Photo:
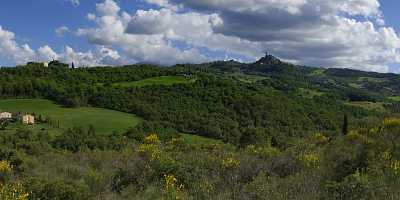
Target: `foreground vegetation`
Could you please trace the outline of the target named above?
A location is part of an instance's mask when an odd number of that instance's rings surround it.
[[[232,61],[208,63],[199,65],[179,65],[169,68],[144,65],[133,66],[75,69],[69,69],[64,66],[51,66],[47,68],[34,65],[0,69],[0,108],[51,116],[63,126],[55,130],[51,120],[44,120],[32,127],[20,126],[14,122],[3,123],[0,132],[0,199],[220,199],[381,199],[400,199],[400,150],[397,145],[400,141],[400,102],[396,100],[400,93],[400,76],[393,74],[381,74],[342,69],[318,69],[284,63],[272,56],[267,56],[256,63],[245,64]],[[22,98],[48,100],[17,100]],[[192,78],[183,80],[182,74]],[[177,77],[182,78],[182,83],[177,83]]]
[[[400,199],[400,156],[397,145],[400,141],[398,134],[400,130],[400,119],[387,119],[378,126],[370,129],[351,130],[347,135],[328,136],[319,132],[302,139],[288,141],[286,149],[273,144],[251,145],[239,148],[227,144],[215,143],[208,144],[188,142],[183,138],[177,137],[161,140],[155,133],[144,135],[128,133],[119,135],[101,136],[90,131],[86,132],[78,128],[71,129],[59,136],[53,137],[42,133],[38,134],[22,129],[12,133],[0,135],[0,172],[1,182],[0,197],[4,199],[13,192],[21,197],[12,199],[61,199],[65,200],[104,199],[300,199]]]

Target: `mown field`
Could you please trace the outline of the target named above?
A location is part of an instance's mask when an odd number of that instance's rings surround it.
[[[170,86],[176,84],[186,84],[195,81],[194,79],[190,79],[182,76],[159,76],[161,77],[156,77],[140,80],[141,81],[125,82],[117,83],[113,84],[113,86],[118,87],[143,87],[153,85],[163,85]]]
[[[102,134],[110,134],[114,131],[121,132],[140,123],[140,118],[137,117],[131,114],[110,110],[98,108],[85,107],[79,108],[67,108],[57,105],[50,101],[39,99],[8,99],[6,100],[0,100],[0,110],[8,111],[12,112],[33,113],[37,115],[41,115],[44,117],[50,117],[52,121],[59,121],[60,125],[60,129],[65,129],[75,127],[86,127],[90,125],[94,126],[97,133]]]

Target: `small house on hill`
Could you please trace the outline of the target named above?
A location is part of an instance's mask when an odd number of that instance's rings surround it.
[[[30,125],[35,124],[35,117],[33,115],[25,114],[27,115],[22,115],[21,119],[23,124]]]
[[[12,118],[12,114],[8,112],[0,112],[0,119],[11,119]]]

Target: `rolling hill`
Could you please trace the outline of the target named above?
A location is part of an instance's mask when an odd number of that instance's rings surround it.
[[[130,127],[136,126],[142,120],[134,115],[106,109],[84,107],[78,108],[66,108],[56,104],[48,100],[34,99],[7,99],[5,100],[0,100],[0,110],[8,111],[16,113],[20,112],[23,113],[34,113],[43,117],[50,117],[51,120],[59,122],[62,130],[75,127],[88,127],[89,125],[93,125],[97,133],[102,134],[110,134],[116,131],[121,133]]]

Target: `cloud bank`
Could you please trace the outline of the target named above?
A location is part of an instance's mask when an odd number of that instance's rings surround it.
[[[119,64],[123,63],[144,62],[171,65],[178,63],[198,63],[227,57],[254,61],[260,57],[267,51],[285,60],[300,64],[315,66],[349,68],[371,71],[388,72],[390,64],[400,63],[400,38],[393,28],[385,26],[384,16],[380,9],[380,4],[378,0],[237,0],[141,0],[148,4],[155,5],[150,9],[141,9],[130,12],[125,10],[115,0],[106,0],[95,5],[95,12],[87,14],[87,20],[94,22],[94,27],[83,27],[73,31],[76,36],[86,38],[93,46],[93,51],[79,53],[67,46],[63,52],[57,54],[48,47],[34,51],[27,45],[18,45],[13,38],[13,33],[0,29],[3,33],[0,37],[9,42],[0,44],[0,49],[21,53],[9,54],[10,59],[21,61],[26,60],[26,56],[39,56],[51,55],[70,61],[76,60],[87,65]],[[55,31],[61,35],[69,30],[61,27]]]

